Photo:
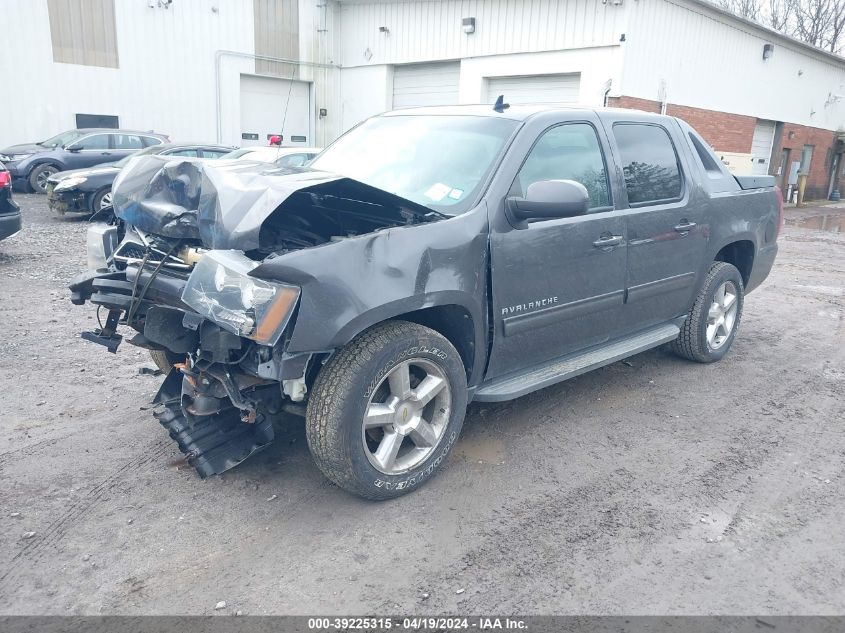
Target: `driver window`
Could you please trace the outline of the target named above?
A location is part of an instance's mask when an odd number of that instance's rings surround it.
[[[84,150],[98,150],[109,149],[109,139],[107,134],[95,134],[76,142],[75,145]]]
[[[546,131],[535,144],[523,165],[511,189],[511,195],[523,196],[530,184],[545,180],[573,180],[584,185],[589,192],[590,210],[611,207],[611,200],[607,172],[601,148],[594,127],[585,123],[562,124]]]

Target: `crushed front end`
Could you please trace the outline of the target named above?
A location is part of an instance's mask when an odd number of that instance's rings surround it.
[[[70,285],[72,302],[79,305],[89,302],[97,307],[98,328],[81,336],[115,353],[124,340],[118,329],[127,327],[132,333],[125,342],[150,350],[158,359],[166,358],[167,375],[153,402],[159,407],[155,415],[202,477],[225,472],[273,441],[273,420],[283,411],[304,414],[309,379],[332,349],[291,352],[289,344],[301,299],[301,283],[289,283],[286,276],[263,278],[251,275],[268,262],[278,262],[295,251],[325,246],[319,261],[330,261],[343,241],[384,228],[422,222],[434,217],[427,209],[419,209],[386,193],[334,175],[308,171],[288,172],[257,165],[215,165],[153,156],[133,159],[114,182],[114,215],[106,222],[91,223],[87,237],[88,271],[77,276]]]
[[[71,283],[72,301],[78,305],[88,301],[98,308],[99,329],[81,335],[114,353],[123,340],[117,326],[127,326],[136,332],[127,342],[162,354],[173,364],[154,401],[161,409],[154,414],[202,477],[226,471],[273,441],[272,418],[281,412],[284,398],[280,388],[284,328],[295,308],[299,292],[295,287],[248,279],[245,273],[257,264],[235,251],[214,251],[208,254],[192,241],[147,235],[118,221],[111,224],[93,224],[88,234],[89,266],[94,267]],[[305,371],[301,358],[286,363],[290,371]]]

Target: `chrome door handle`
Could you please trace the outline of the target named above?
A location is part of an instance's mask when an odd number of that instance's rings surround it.
[[[679,225],[674,226],[674,230],[678,232],[688,232],[697,225],[693,222],[688,222],[682,221]]]
[[[599,248],[615,246],[621,244],[623,240],[623,236],[614,236],[603,237],[593,242],[593,246]]]

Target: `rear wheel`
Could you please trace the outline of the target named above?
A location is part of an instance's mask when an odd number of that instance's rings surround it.
[[[37,193],[46,193],[47,181],[52,175],[59,172],[59,170],[55,165],[43,164],[35,166],[31,171],[28,179],[30,187]]]
[[[332,357],[319,374],[309,399],[306,417],[306,428],[309,447],[319,468],[334,483],[352,493],[374,500],[393,498],[416,489],[439,469],[459,435],[466,409],[466,375],[462,360],[451,343],[437,332],[415,323],[395,321],[378,325],[362,333]]]
[[[725,262],[714,262],[711,266],[689,316],[683,325],[680,336],[671,344],[674,352],[683,357],[697,362],[708,363],[720,360],[728,351],[735,337],[740,324],[744,302],[744,287],[742,278],[735,266]]]

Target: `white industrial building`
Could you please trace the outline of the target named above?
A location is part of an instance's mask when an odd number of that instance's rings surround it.
[[[0,146],[42,138],[83,123],[98,122],[167,133],[175,140],[214,140],[234,145],[266,144],[268,135],[282,133],[285,144],[324,145],[365,117],[394,108],[418,105],[492,102],[499,93],[508,101],[604,104],[660,110],[686,118],[737,170],[785,175],[791,163],[800,163],[820,197],[838,181],[840,147],[837,132],[845,127],[845,60],[694,0],[4,0],[5,48],[0,65],[7,89],[0,121]]]

